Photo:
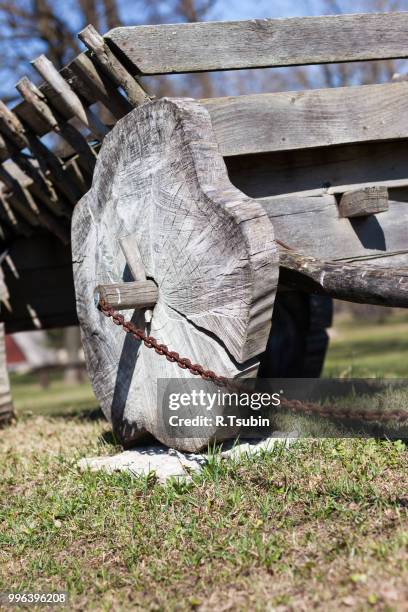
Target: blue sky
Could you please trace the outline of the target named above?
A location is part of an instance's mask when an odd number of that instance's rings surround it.
[[[208,15],[208,19],[215,20],[226,20],[274,17],[283,17],[313,15],[328,13],[327,2],[319,0],[218,0],[212,13]],[[0,92],[7,94],[12,92],[17,79],[22,75],[17,73],[12,69],[10,60],[18,45],[22,45],[27,57],[27,61],[23,63],[24,71],[35,77],[29,67],[29,60],[37,56],[44,50],[41,42],[34,43],[26,40],[20,42],[10,41],[3,45],[3,64],[0,68]],[[136,24],[145,21],[146,15],[146,7],[149,0],[119,0],[123,22]],[[75,9],[78,5],[78,0],[58,0],[58,11],[64,20],[68,21],[73,32],[73,36],[83,26],[78,13]],[[337,5],[341,11],[346,13],[365,12],[373,12],[377,3],[372,0],[337,0]],[[163,0],[162,4],[165,21],[169,22],[174,21],[170,13],[166,15],[165,7],[173,3]],[[10,33],[5,25],[0,22],[0,34],[7,37]],[[408,10],[408,0],[400,0],[399,5],[400,10]],[[19,0],[29,6],[32,0]]]

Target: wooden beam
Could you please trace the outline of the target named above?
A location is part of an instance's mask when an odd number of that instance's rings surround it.
[[[263,207],[273,226],[276,238],[301,253],[325,260],[332,260],[372,255],[384,255],[388,253],[407,249],[406,230],[408,223],[408,202],[390,200],[389,210],[377,216],[363,217],[354,219],[340,218],[336,198],[332,195],[308,197],[296,196],[265,198],[257,200]]]
[[[134,106],[138,106],[150,100],[150,97],[135,77],[133,77],[113,53],[106,43],[103,38],[92,25],[89,25],[77,34],[80,39],[88,48],[92,52],[92,56],[100,65],[105,72],[113,81],[118,86],[122,87],[126,94],[130,103]]]
[[[408,57],[408,49],[404,43],[408,26],[408,12],[391,13],[338,15],[277,19],[256,19],[245,21],[168,24],[149,26],[119,27],[108,32],[105,37],[113,48],[119,49],[132,65],[134,73],[147,75],[206,71],[344,62]]]
[[[254,155],[247,155],[225,158],[231,182],[249,196],[257,198],[262,197],[292,195],[301,197],[318,196],[329,194],[341,194],[347,191],[373,186],[386,186],[389,190],[408,186],[408,148],[405,140],[398,140],[314,148]],[[390,200],[399,199],[390,192]]]
[[[100,306],[102,302],[118,310],[152,308],[156,303],[158,299],[158,290],[157,286],[153,281],[147,280],[129,282],[106,285],[98,285],[94,292],[96,306]]]
[[[228,156],[319,147],[355,143],[401,139],[408,137],[408,118],[405,112],[405,103],[408,93],[408,82],[373,85],[264,94],[258,94],[200,100],[210,114],[213,127],[222,155]]]
[[[81,101],[77,95],[45,55],[42,55],[31,62],[35,68],[53,89],[55,95],[61,106],[60,111],[68,117],[76,116],[82,124],[88,128],[98,139],[102,140],[109,130],[104,125],[101,121],[90,109],[83,105]]]
[[[0,135],[0,159],[7,162],[4,166],[4,170],[23,187],[32,191],[38,201],[44,203],[49,210],[59,215],[67,215],[67,209],[60,200],[51,183],[39,169],[37,160],[33,161],[24,154],[17,145],[18,138],[14,138],[13,134],[7,127],[5,132],[11,140]],[[1,126],[1,118],[0,121],[0,132],[6,125]],[[28,146],[28,141],[25,145]]]
[[[33,210],[31,207],[31,202],[21,201],[23,200],[19,196],[20,188],[23,193],[24,188],[20,184],[15,193],[12,188],[15,187],[14,180],[4,167],[0,165],[0,188],[3,194],[7,194],[8,200],[13,211],[17,212],[29,226],[37,227],[40,223],[38,216],[38,206]]]
[[[363,189],[345,192],[341,197],[339,204],[339,213],[341,217],[347,218],[364,217],[387,211],[389,207],[388,196],[388,189],[385,187],[368,187]]]
[[[342,262],[325,261],[303,255],[294,251],[280,247],[280,266],[281,270],[279,282],[284,286],[299,290],[303,289],[313,293],[329,295],[334,298],[353,302],[373,304],[394,307],[408,307],[408,268],[404,269],[384,268],[365,265],[361,263],[350,264]]]

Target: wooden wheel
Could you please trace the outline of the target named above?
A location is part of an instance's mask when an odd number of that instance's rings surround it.
[[[135,252],[139,252],[146,276],[157,284],[159,297],[147,332],[180,354],[224,376],[235,377],[256,371],[258,355],[265,350],[271,323],[272,311],[278,276],[278,255],[275,245],[272,225],[260,205],[233,187],[228,180],[223,159],[218,150],[207,111],[193,100],[162,99],[139,107],[121,120],[105,139],[97,162],[92,188],[76,207],[72,225],[72,244],[77,305],[88,369],[95,393],[107,418],[111,420],[115,433],[123,443],[129,444],[148,432],[166,444],[185,450],[196,450],[207,445],[209,438],[181,439],[169,438],[161,426],[157,397],[158,379],[192,377],[188,370],[183,370],[127,335],[95,307],[93,293],[96,285],[133,281],[121,244],[126,237],[127,253],[135,244]],[[124,311],[125,315],[140,326],[145,325],[142,311]]]

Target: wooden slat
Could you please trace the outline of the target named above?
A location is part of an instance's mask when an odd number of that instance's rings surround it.
[[[163,74],[247,68],[299,65],[408,57],[408,48],[406,44],[408,33],[408,11],[399,13],[338,15],[332,16],[274,19],[257,19],[249,21],[216,22],[127,27],[114,28],[106,36],[109,42],[122,51],[133,64],[134,70],[142,74]]]
[[[389,252],[407,250],[408,202],[389,201],[389,210],[372,217],[350,219],[340,218],[335,196],[331,195],[303,197],[296,196],[264,198],[258,200],[262,205],[272,223],[276,238],[300,253],[328,260],[352,258],[370,255],[383,255]]]
[[[366,143],[353,145],[346,145],[254,155],[238,156],[225,159],[230,179],[234,185],[251,197],[264,197],[282,194],[294,194],[317,195],[327,193],[339,194],[349,190],[379,185],[394,189],[408,186],[408,148],[405,140],[398,141]],[[392,193],[389,199],[393,199]]]
[[[222,155],[227,156],[318,147],[323,146],[404,138],[408,137],[408,115],[406,111],[406,101],[408,94],[408,82],[397,83],[267,94],[261,94],[209,99],[201,101],[210,113],[214,130]]]

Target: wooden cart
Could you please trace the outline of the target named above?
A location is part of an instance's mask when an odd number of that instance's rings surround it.
[[[253,376],[318,376],[327,343],[326,327],[330,325],[330,298],[407,307],[408,147],[407,82],[206,99],[151,99],[139,77],[155,75],[359,61],[407,57],[408,12],[115,28],[102,38],[90,25],[79,35],[89,49],[58,73],[43,56],[33,62],[46,81],[38,90],[27,78],[17,85],[24,100],[12,111],[0,106],[1,214],[5,278],[9,293],[9,308],[1,310],[8,331],[74,324],[79,319],[90,377],[97,397],[119,440],[129,445],[149,433],[168,444],[190,451],[207,445],[208,439],[170,441],[158,426],[157,380],[195,376],[189,362],[230,378]],[[156,350],[126,334],[96,307],[102,298],[104,306],[121,310],[147,336],[157,338]],[[50,132],[57,132],[73,150],[70,156],[61,160],[40,138]],[[98,101],[115,117],[115,125],[104,125],[91,106]],[[190,359],[182,370],[161,346]],[[89,134],[68,122],[75,117]],[[72,214],[71,243],[68,225]]]

